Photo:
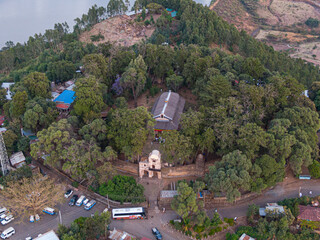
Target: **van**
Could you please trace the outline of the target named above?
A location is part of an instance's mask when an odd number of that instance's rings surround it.
[[[95,200],[91,200],[89,203],[88,202],[84,208],[86,210],[90,210],[96,203],[96,201]]]
[[[54,209],[52,208],[47,207],[45,208],[44,208],[43,212],[49,214],[50,215],[54,215],[55,213]]]
[[[76,206],[81,206],[82,205],[84,200],[85,200],[85,196],[83,195],[82,194],[78,200],[77,199]]]
[[[7,211],[7,209],[5,208],[1,208],[0,211],[0,215],[6,213]]]
[[[15,234],[15,229],[13,227],[9,227],[9,228],[3,231],[0,237],[3,239],[7,239],[8,238],[14,234]]]

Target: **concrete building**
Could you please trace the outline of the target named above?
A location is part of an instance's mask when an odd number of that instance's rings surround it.
[[[147,176],[150,178],[157,176],[160,180],[161,178],[161,155],[159,151],[157,150],[153,150],[149,155],[148,159],[144,161],[140,161],[139,164],[139,177],[141,178],[146,175]]]
[[[284,207],[279,205],[276,203],[267,203],[267,206],[264,208],[259,208],[259,215],[261,216],[265,216],[269,213],[270,214],[285,214],[285,212]]]

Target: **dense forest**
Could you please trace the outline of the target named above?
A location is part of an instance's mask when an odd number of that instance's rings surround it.
[[[104,19],[106,15],[112,16],[124,12],[121,6],[105,8],[94,6],[80,18],[76,19],[76,24],[72,33],[66,23],[55,24],[54,28],[32,37],[24,44],[7,43],[0,53],[0,63],[1,81],[16,82],[11,89],[14,95],[11,101],[6,100],[4,91],[0,91],[0,104],[7,119],[4,137],[9,154],[19,150],[30,152],[28,140],[20,135],[20,125],[37,133],[38,142],[31,144],[31,157],[36,158],[43,157],[46,164],[64,171],[78,181],[85,180],[95,189],[113,177],[114,173],[111,162],[117,159],[120,154],[130,161],[137,162],[140,158],[147,139],[152,137],[154,121],[149,110],[137,104],[137,100],[142,93],[153,94],[163,87],[179,92],[183,88],[190,89],[197,98],[197,104],[189,104],[182,116],[180,130],[164,132],[162,137],[167,140],[160,145],[164,161],[175,164],[187,164],[193,162],[196,154],[214,155],[222,159],[211,168],[205,179],[209,189],[216,193],[225,194],[230,201],[249,191],[260,191],[284,179],[286,167],[298,175],[303,167],[311,167],[313,171],[319,172],[317,137],[316,133],[320,126],[319,118],[314,101],[320,100],[318,68],[299,59],[291,59],[286,54],[277,52],[227,23],[207,8],[190,0],[151,1],[137,0],[135,9],[149,9],[149,14],[164,7],[177,10],[178,14],[174,20],[164,9],[155,23],[156,30],[149,40],[126,48],[107,43],[96,45],[83,43],[78,40],[79,34]],[[59,84],[75,78],[76,99],[68,118],[57,120],[58,113],[55,109],[55,104],[46,100],[51,97],[50,81]],[[301,94],[309,87],[314,97],[310,99]],[[101,119],[101,112],[109,108],[106,120]],[[128,107],[128,101],[134,101],[136,108]],[[75,73],[81,67],[82,73]]]

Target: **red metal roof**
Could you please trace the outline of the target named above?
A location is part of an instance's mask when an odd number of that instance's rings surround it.
[[[62,109],[67,109],[70,107],[68,105],[61,103],[62,104],[57,104],[56,107]]]

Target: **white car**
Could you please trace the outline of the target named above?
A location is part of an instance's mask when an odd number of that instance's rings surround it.
[[[5,225],[9,223],[14,220],[13,216],[11,215],[9,216],[8,216],[3,220],[1,222],[2,225]]]
[[[69,189],[69,191],[68,189],[64,195],[65,198],[68,198],[72,195],[73,191],[74,190]]]
[[[37,213],[35,216],[35,220],[38,221],[40,220],[40,217]]]
[[[29,220],[32,224],[35,220],[34,217],[34,215],[31,215]]]
[[[7,214],[1,214],[0,216],[0,220],[2,220],[6,218],[7,216]]]
[[[89,199],[87,198],[83,201],[83,205],[86,205],[89,201]]]

